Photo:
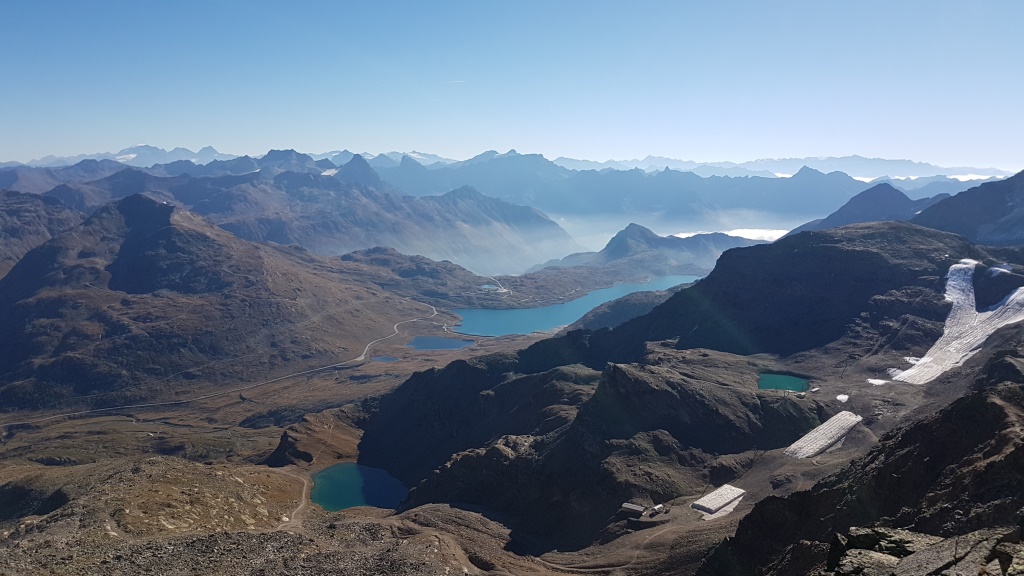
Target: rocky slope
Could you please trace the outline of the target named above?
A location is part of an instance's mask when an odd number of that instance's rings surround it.
[[[239,240],[192,214],[138,195],[101,208],[82,224],[31,250],[0,282],[0,406],[7,408],[40,406],[67,399],[88,398],[87,403],[104,405],[147,400],[202,384],[248,381],[318,363],[322,365],[357,357],[370,336],[385,336],[396,321],[431,315],[429,307],[387,294],[375,286],[352,284],[330,262],[298,250],[261,246]]]
[[[725,466],[718,468],[717,456],[784,447],[818,423],[818,405],[756,391],[756,376],[725,361],[696,359],[684,364],[668,362],[662,365],[611,365],[602,373],[592,396],[580,405],[575,418],[565,428],[524,432],[489,421],[490,430],[500,430],[501,436],[479,448],[458,452],[411,492],[405,508],[432,502],[459,502],[486,506],[513,518],[516,524],[548,546],[571,550],[591,544],[601,530],[613,520],[620,503],[634,499],[659,504],[687,494],[695,494],[713,478],[716,483],[730,480],[738,471]],[[517,382],[505,382],[504,387],[516,386]],[[467,438],[469,445],[480,443]]]
[[[679,348],[703,347],[744,354],[765,352],[786,355],[817,348],[842,337],[849,324],[867,312],[867,322],[877,324],[882,317],[896,318],[909,312],[928,320],[943,321],[946,310],[940,295],[948,267],[962,258],[986,259],[987,253],[958,236],[900,223],[854,225],[832,230],[799,234],[771,244],[724,252],[713,272],[690,289],[678,293],[651,313],[616,328],[607,340],[617,347],[629,348],[631,342],[679,336]],[[897,304],[905,309],[885,309]]]
[[[1024,240],[1024,172],[1003,180],[985,183],[960,193],[925,210],[911,221],[917,224],[960,234],[980,244],[1007,246],[1021,244]]]
[[[11,191],[0,191],[0,279],[29,251],[52,237],[80,223],[84,216],[60,202],[31,194],[27,194]]]
[[[578,320],[566,328],[567,331],[578,330],[598,330],[602,328],[612,328],[634,318],[647,314],[657,306],[663,303],[680,289],[689,286],[685,284],[668,290],[636,292],[609,302],[597,306]]]
[[[1024,490],[1018,476],[1024,463],[1024,443],[1020,434],[1024,423],[1024,390],[1021,386],[1024,331],[1018,326],[1011,326],[992,337],[982,358],[973,359],[946,380],[971,380],[979,391],[968,394],[935,413],[921,409],[919,417],[890,432],[865,456],[808,490],[783,498],[769,498],[758,504],[740,524],[735,537],[720,546],[702,567],[701,574],[785,574],[827,564],[828,544],[836,532],[845,533],[855,526],[876,526],[907,529],[922,533],[948,539],[989,528],[1020,525],[1024,518]],[[910,571],[893,567],[883,573],[934,574],[955,564],[953,552],[933,570]],[[988,563],[990,559],[970,568],[972,574]],[[964,542],[964,554],[972,548]]]

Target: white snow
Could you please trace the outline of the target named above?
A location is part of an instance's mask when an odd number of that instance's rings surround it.
[[[844,403],[848,401],[850,396],[845,394],[841,394],[836,396],[836,399]]]
[[[931,360],[927,356],[923,358],[909,356],[902,358],[907,362],[911,364],[917,364],[923,361],[927,361]]]
[[[989,335],[1001,327],[1024,320],[1024,288],[1018,288],[997,305],[983,312],[978,312],[976,308],[973,275],[978,262],[973,260],[965,259],[951,266],[948,276],[945,297],[953,305],[945,323],[944,333],[927,354],[909,369],[893,376],[897,380],[915,384],[925,384],[952,368],[960,365],[977,352]]]
[[[848,411],[841,411],[824,423],[809,432],[785,450],[784,454],[797,458],[807,458],[817,456],[842,439],[855,425],[861,421],[862,417]]]
[[[329,169],[324,171],[321,175],[324,176],[333,176],[337,174],[338,170],[337,168],[333,169]]]
[[[871,384],[876,386],[881,385],[883,385],[889,382],[889,380],[879,379],[869,378],[871,379],[867,379],[867,382]]]
[[[720,511],[727,506],[745,495],[745,490],[732,486],[728,484],[724,484],[719,488],[695,501],[690,505],[693,509],[712,515]]]

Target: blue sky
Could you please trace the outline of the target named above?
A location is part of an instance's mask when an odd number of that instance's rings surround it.
[[[419,150],[462,159],[491,148],[599,160],[657,155],[704,161],[849,154],[1012,169],[1024,168],[1024,105],[1024,44],[1019,39],[1024,1],[609,2],[589,1],[298,2],[6,0],[0,4],[0,49],[4,87],[0,92],[0,161],[115,150],[138,143],[196,148],[210,144],[225,152],[259,154],[270,148],[295,148],[309,153],[345,148],[361,151]]]

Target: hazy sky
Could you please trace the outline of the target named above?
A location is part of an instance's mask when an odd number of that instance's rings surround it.
[[[163,147],[212,145],[225,152],[259,154],[270,148],[294,148],[311,153],[346,148],[357,151],[422,150],[462,159],[491,148],[599,160],[657,155],[704,161],[850,154],[1013,169],[1024,167],[1024,43],[1020,39],[1024,1],[881,1],[623,2],[532,0],[301,2],[4,0],[0,5],[0,50],[4,82],[0,94],[0,161],[115,150],[141,142]]]

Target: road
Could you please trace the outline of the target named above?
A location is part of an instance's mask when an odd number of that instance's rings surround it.
[[[252,384],[245,385],[181,400],[124,405],[57,414],[26,421],[2,423],[0,427],[7,427],[19,425],[37,424],[56,419],[102,413],[107,413],[119,410],[136,409],[172,406],[188,404],[194,402],[226,395],[239,393],[259,387],[289,379],[364,362],[367,354],[373,345],[393,337],[399,334],[398,327],[403,324],[431,319],[440,314],[434,306],[430,306],[432,315],[398,322],[393,327],[394,332],[386,337],[376,339],[367,344],[360,356],[341,362],[288,374]]]

